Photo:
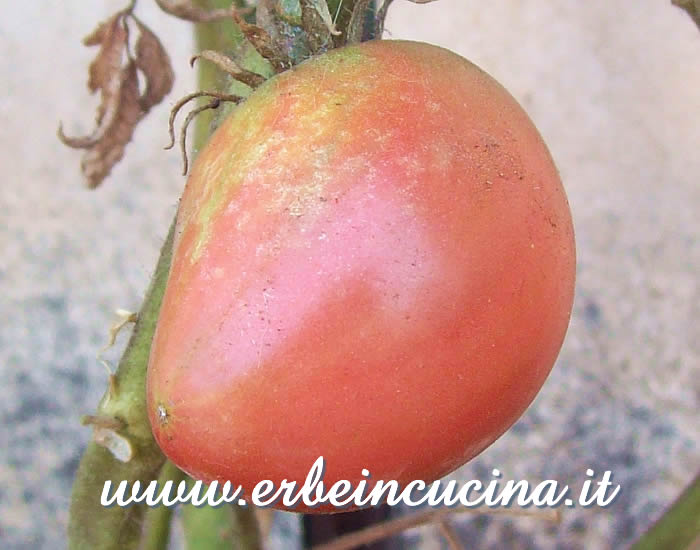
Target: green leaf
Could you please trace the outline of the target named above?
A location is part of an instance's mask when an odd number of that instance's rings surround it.
[[[700,476],[699,474],[691,484],[681,495],[666,513],[632,546],[630,550],[653,550],[668,549],[681,550],[690,549],[695,542],[695,549],[700,541]]]

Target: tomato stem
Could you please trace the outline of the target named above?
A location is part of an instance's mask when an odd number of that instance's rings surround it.
[[[146,374],[151,345],[170,268],[175,223],[173,222],[161,252],[150,287],[146,294],[130,340],[94,417],[102,419],[100,428],[113,437],[102,437],[102,446],[93,440],[88,446],[81,460],[74,483],[71,501],[68,531],[69,549],[74,550],[128,550],[140,548],[166,548],[172,511],[164,507],[150,509],[141,503],[125,507],[115,505],[107,507],[101,505],[100,499],[106,481],[111,481],[113,492],[120,481],[127,481],[130,488],[136,480],[145,486],[158,478],[160,472],[162,481],[172,479],[176,482],[184,476],[175,466],[168,462],[153,438],[146,410]],[[228,20],[196,25],[195,33],[197,45],[215,49],[233,48],[242,43],[243,37],[233,22]],[[201,88],[216,85],[220,89],[223,84],[217,68],[202,63],[199,67],[199,81]],[[211,132],[211,117],[202,116],[197,121],[195,149],[205,143]],[[202,7],[230,7],[231,0],[198,0]],[[236,512],[232,512],[231,526],[248,524],[247,515],[234,523]],[[124,426],[111,430],[105,426],[104,419],[114,419],[113,426]],[[244,550],[251,550],[258,547],[252,544],[238,546]]]
[[[197,508],[191,504],[185,504],[182,510],[182,516],[187,550],[229,550],[233,548],[240,548],[250,550],[262,548],[261,537],[256,518],[255,509],[251,507],[246,508],[225,506],[214,507],[206,506]]]
[[[130,340],[95,414],[90,417],[95,433],[81,460],[73,487],[68,530],[69,549],[134,550],[138,548],[153,550],[167,547],[172,512],[166,508],[150,509],[143,504],[103,507],[100,501],[107,480],[112,484],[111,495],[121,481],[126,481],[130,489],[137,480],[143,488],[156,479],[179,481],[185,475],[166,459],[153,438],[146,408],[146,376],[151,346],[170,267],[175,226],[173,222],[161,252],[151,284],[144,300]],[[284,50],[281,42],[275,45],[293,65],[311,55],[345,43],[355,6],[362,6],[366,19],[361,40],[370,39],[377,22],[374,3],[360,0],[302,0],[303,11],[299,22],[292,14],[285,14],[273,24],[291,26],[299,38],[299,42],[310,46],[310,50]],[[209,50],[232,55],[243,69],[269,79],[275,72],[275,65],[255,49],[233,19],[219,19],[195,25],[196,51]],[[235,506],[230,512],[216,516],[216,522],[237,533],[236,547],[245,550],[260,548],[260,540],[254,510]],[[199,89],[226,90],[228,94],[246,97],[250,92],[250,86],[230,78],[213,63],[199,63],[198,68]],[[196,120],[194,152],[206,142],[218,118],[225,116],[228,110],[222,106],[217,113],[204,110]],[[195,508],[187,512],[190,528],[211,524],[210,510]],[[193,5],[208,9],[230,8],[233,0],[194,0]],[[236,5],[242,6],[243,0],[235,0]],[[259,5],[274,3],[261,1]]]
[[[80,462],[73,489],[68,530],[69,548],[76,550],[89,549],[113,550],[137,548],[141,539],[141,527],[146,507],[140,504],[127,507],[114,506],[106,507],[101,505],[100,500],[106,480],[115,485],[124,480],[131,484],[137,480],[146,485],[157,477],[165,458],[153,438],[147,416],[145,387],[146,373],[151,344],[170,267],[174,229],[174,223],[162,248],[151,285],[147,293],[132,335],[110,387],[117,388],[112,392],[108,391],[99,406],[96,417],[111,417],[125,426],[117,433],[130,447],[133,458],[123,463],[109,450],[95,441],[90,442]]]
[[[170,538],[170,529],[174,508],[163,506],[155,506],[157,507],[148,508],[145,515],[143,530],[143,540],[139,550],[167,550]],[[172,480],[175,488],[181,481],[187,479],[187,475],[176,467],[172,462],[166,461],[161,470],[158,480],[158,486],[162,488],[167,481]]]

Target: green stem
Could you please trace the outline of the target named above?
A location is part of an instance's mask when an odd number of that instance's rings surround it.
[[[147,507],[141,504],[124,507],[117,506],[103,507],[99,501],[106,481],[111,481],[113,492],[120,481],[127,481],[129,490],[137,480],[144,486],[157,479],[165,460],[152,435],[146,408],[146,374],[151,345],[170,267],[174,227],[174,222],[162,249],[152,281],[143,303],[130,340],[108,390],[91,422],[111,450],[92,441],[88,446],[81,460],[73,487],[68,530],[69,549],[74,550],[135,550],[141,546],[144,533],[143,525]],[[241,34],[231,21],[197,25],[195,31],[197,44],[201,47],[216,49],[229,49],[242,42]],[[146,535],[147,544],[158,544],[167,537],[169,513],[163,511],[152,517],[149,510]],[[200,88],[217,87],[216,69],[200,64]],[[210,134],[210,121],[201,116],[197,123],[196,147],[201,146]],[[231,0],[212,0],[201,4],[213,7],[227,7]],[[176,478],[180,473],[170,472]]]
[[[683,549],[697,548],[700,541],[700,475],[698,475],[663,516],[632,546],[630,550]]]
[[[174,508],[167,506],[158,506],[146,509],[143,531],[143,539],[139,550],[167,550],[170,537],[170,529]],[[173,487],[176,488],[180,482],[187,479],[187,475],[176,467],[172,462],[166,461],[161,470],[158,480],[158,486],[162,488],[167,481],[173,481]]]
[[[270,65],[252,46],[243,36],[240,30],[233,20],[227,19],[208,23],[202,23],[195,25],[195,48],[197,52],[205,50],[213,50],[231,55],[242,67],[267,77],[272,76],[273,71]],[[232,79],[211,63],[198,62],[198,89],[203,90],[225,90],[229,93],[245,97],[251,92],[250,88],[239,82]],[[195,137],[195,154],[199,146],[205,143],[212,131],[215,122],[224,118],[232,110],[233,105],[219,107],[216,112],[211,110],[202,112],[196,120]],[[211,9],[227,8],[231,6],[233,0],[196,0],[196,4],[202,8]],[[235,0],[237,5],[243,5],[242,0]]]
[[[260,534],[254,509],[241,507],[236,505],[232,506],[224,505],[216,507],[203,506],[198,508],[191,504],[185,504],[182,510],[182,516],[187,550],[229,550],[233,548],[242,548],[248,550],[258,550],[262,548]]]
[[[165,458],[153,438],[146,412],[145,382],[149,353],[170,266],[174,229],[173,225],[163,246],[154,275],[127,348],[111,381],[110,388],[98,408],[97,429],[101,419],[114,419],[124,427],[111,432],[123,446],[117,448],[132,455],[126,463],[117,459],[112,452],[92,441],[83,456],[74,482],[68,530],[69,547],[73,550],[127,550],[137,548],[141,537],[141,528],[145,507],[141,505],[103,507],[99,501],[106,481],[111,481],[113,486],[124,480],[131,486],[137,480],[144,486],[156,479]],[[103,427],[108,433],[112,428]]]
[[[263,548],[262,537],[255,509],[251,506],[244,507],[235,505],[233,506],[234,520],[234,533],[236,534],[238,542],[238,548],[244,548],[247,550],[260,550]]]
[[[249,510],[238,506],[196,507],[188,504],[183,507],[183,523],[187,550],[225,550],[233,548],[244,550],[259,550],[260,546],[259,534],[256,523],[251,523]],[[223,20],[215,22],[195,24],[195,46],[197,51],[210,50],[230,53],[237,57],[241,65],[246,68],[267,76],[271,76],[271,68],[263,58],[252,49],[233,20]],[[247,97],[251,89],[240,83],[234,82],[214,65],[205,62],[198,64],[198,88],[202,90],[218,90],[227,89],[229,93]],[[195,123],[194,157],[200,147],[204,145],[213,131],[215,122],[225,116],[230,109],[220,107],[216,113],[207,110],[199,115]],[[207,9],[226,8],[232,5],[232,0],[196,0],[199,6]],[[235,0],[238,5],[242,4],[240,0]]]
[[[195,48],[197,52],[205,50],[215,50],[223,53],[231,50],[234,44],[239,44],[243,41],[243,37],[233,20],[227,19],[209,23],[195,24]],[[227,78],[215,65],[205,62],[199,62],[197,67],[198,73],[198,88],[204,90],[221,90],[227,87]],[[195,152],[199,144],[204,144],[210,133],[215,114],[213,111],[205,111],[197,117],[195,131]],[[197,0],[196,4],[203,8],[211,9],[224,8],[231,6],[233,0]]]

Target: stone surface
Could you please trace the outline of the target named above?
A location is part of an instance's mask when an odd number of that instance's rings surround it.
[[[454,475],[455,479],[491,479],[491,469],[501,469],[504,479],[554,480],[580,487],[587,468],[611,471],[623,490],[609,508],[564,509],[562,525],[552,525],[545,519],[464,515],[455,523],[470,548],[618,548],[638,536],[700,469],[698,409],[700,394],[698,321],[700,310],[698,285],[700,206],[700,122],[700,34],[687,16],[665,2],[512,0],[488,4],[445,0],[424,6],[397,1],[387,27],[392,36],[442,44],[473,60],[503,83],[526,108],[542,132],[561,171],[574,213],[579,255],[578,285],[574,316],[559,362],[537,400],[519,423],[484,454]],[[124,160],[101,189],[91,193],[80,185],[79,154],[60,145],[54,135],[59,118],[70,133],[88,132],[96,103],[85,90],[86,69],[93,52],[81,46],[79,40],[122,1],[13,2],[0,19],[0,124],[0,154],[4,179],[0,192],[0,394],[0,543],[5,549],[63,548],[71,479],[90,432],[78,424],[79,415],[92,411],[106,385],[106,371],[95,358],[117,307],[137,309],[183,184],[177,153],[164,152],[168,105],[160,106],[138,130]],[[172,55],[179,81],[167,104],[195,87],[187,61],[191,47],[188,25],[161,15],[153,3],[142,0],[137,11],[162,36]],[[435,532],[426,527],[407,536],[407,547],[444,548]],[[115,362],[125,337],[105,357]],[[291,531],[288,518],[279,533]]]

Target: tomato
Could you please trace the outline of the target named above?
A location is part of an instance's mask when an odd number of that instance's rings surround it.
[[[325,457],[327,486],[343,478],[357,484],[365,467],[375,480],[435,480],[465,463],[497,439],[528,407],[550,372],[565,335],[573,300],[575,252],[570,210],[556,168],[540,135],[518,103],[491,77],[455,53],[423,43],[376,41],[332,51],[269,80],[228,117],[197,158],[179,206],[174,258],[149,363],[148,400],[153,433],[168,458],[200,480],[240,483],[247,494],[262,479],[303,481],[317,457]]]

